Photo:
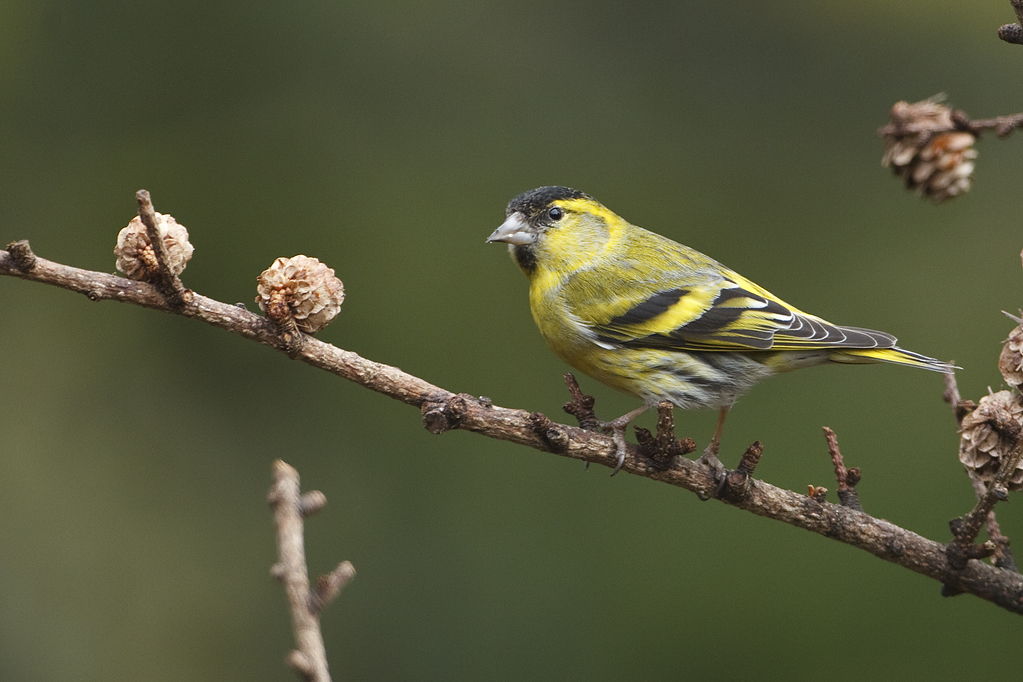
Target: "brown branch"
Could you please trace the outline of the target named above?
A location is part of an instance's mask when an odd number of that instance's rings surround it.
[[[570,393],[572,400],[563,406],[563,411],[576,418],[581,428],[588,431],[600,431],[600,426],[594,412],[595,399],[591,396],[584,394],[580,388],[576,379],[572,373],[565,373],[564,379]]]
[[[291,342],[274,323],[239,306],[223,303],[194,293],[179,309],[170,305],[155,285],[104,273],[85,270],[56,263],[36,256],[29,251],[27,240],[21,249],[31,255],[34,265],[30,270],[22,271],[8,251],[0,251],[0,275],[8,275],[53,285],[83,294],[93,301],[111,300],[128,303],[197,319],[284,352],[293,351]],[[445,400],[454,394],[386,365],[366,360],[358,355],[321,342],[312,337],[302,335],[302,347],[296,357],[309,364],[333,373],[409,404],[420,405],[431,400]]]
[[[950,525],[954,538],[947,548],[949,563],[953,568],[964,567],[969,559],[986,557],[994,554],[997,548],[993,538],[987,543],[980,545],[972,544],[985,523],[987,523],[996,503],[1007,499],[1008,493],[1007,482],[1023,458],[1023,433],[1018,423],[1010,419],[1000,419],[992,424],[999,433],[1011,439],[1014,444],[1012,449],[1002,460],[995,476],[979,499],[975,507],[964,516],[953,520]]]
[[[752,476],[763,454],[763,446],[760,441],[756,441],[748,447],[741,458],[739,464],[735,470],[728,471],[725,477],[722,493],[726,500],[734,503],[739,501],[749,494],[753,480]]]
[[[994,565],[1009,570],[1019,572],[1010,548],[1010,539],[1002,533],[1000,526],[996,518],[995,509],[988,512],[984,523],[988,536],[994,547],[992,558]],[[987,484],[972,471],[967,470],[978,501],[982,499],[988,490]]]
[[[277,528],[278,560],[270,572],[283,583],[288,598],[297,649],[289,653],[287,663],[308,682],[329,682],[330,678],[319,619],[320,611],[356,573],[349,562],[343,562],[330,574],[320,577],[316,591],[310,590],[304,547],[303,519],[319,510],[326,502],[325,496],[317,490],[301,495],[299,473],[281,459],[273,463],[273,483],[268,496],[268,501],[273,509]]]
[[[138,215],[145,227],[149,241],[155,255],[159,280],[159,287],[174,306],[181,306],[184,302],[186,290],[178,276],[173,271],[170,265],[167,248],[156,221],[155,211],[148,191],[143,189],[136,192],[136,199],[138,206]]]
[[[391,366],[374,362],[305,335],[296,350],[282,339],[280,330],[272,323],[237,306],[221,303],[197,294],[176,309],[167,303],[154,286],[106,274],[73,268],[36,257],[34,268],[22,270],[17,263],[28,261],[26,244],[19,259],[7,251],[0,251],[0,274],[46,283],[86,294],[92,300],[115,300],[192,317],[282,351],[292,351],[298,359],[400,401],[420,407],[425,427],[434,433],[460,429],[611,468],[616,465],[616,448],[610,436],[555,422],[537,413],[495,406],[487,399],[449,392]],[[1017,613],[1023,613],[1023,575],[977,561],[968,561],[961,570],[949,564],[944,545],[856,510],[818,500],[753,479],[739,498],[721,500],[727,504],[838,540],[941,582],[951,592],[968,592]],[[712,496],[719,486],[707,468],[685,457],[674,457],[666,470],[642,455],[638,447],[630,444],[623,471],[689,490],[703,496]]]
[[[943,393],[943,398],[951,407],[958,426],[961,427],[964,417],[978,407],[971,399],[965,401],[961,398],[954,373],[948,373],[943,375],[945,384],[945,389]]]
[[[985,119],[971,119],[964,111],[956,110],[951,113],[951,122],[946,125],[936,125],[933,121],[919,122],[909,122],[893,121],[878,129],[878,134],[883,137],[901,138],[910,135],[926,134],[929,138],[941,133],[957,131],[968,132],[979,138],[985,131],[993,130],[1000,137],[1005,137],[1018,128],[1023,127],[1023,113],[1009,115]]]
[[[675,436],[674,427],[673,403],[668,402],[661,402],[658,406],[658,416],[656,437],[648,429],[636,427],[636,433],[637,441],[645,456],[649,458],[655,465],[663,469],[669,468],[674,458],[694,452],[697,448],[695,442],[688,438],[679,441]]]
[[[956,111],[953,115],[956,125],[955,129],[970,132],[979,137],[983,131],[994,130],[998,137],[1005,137],[1018,128],[1023,127],[1023,113],[1009,115],[986,119],[969,119],[962,111]]]
[[[855,486],[861,481],[861,471],[857,468],[847,469],[844,464],[844,460],[839,448],[836,434],[831,428],[824,426],[823,430],[828,444],[828,448],[834,468],[838,487],[837,494],[842,505],[859,511],[863,511]]]
[[[355,575],[354,565],[347,561],[343,561],[330,574],[322,575],[318,578],[315,592],[310,595],[310,609],[315,613],[321,612],[340,592]]]

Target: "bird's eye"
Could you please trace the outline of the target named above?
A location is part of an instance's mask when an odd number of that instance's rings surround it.
[[[552,207],[547,211],[548,216],[551,221],[558,221],[563,217],[564,213],[563,209],[559,207]]]

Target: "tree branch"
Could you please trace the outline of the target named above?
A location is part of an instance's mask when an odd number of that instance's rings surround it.
[[[957,131],[968,132],[978,138],[986,131],[993,130],[998,137],[1005,137],[1018,128],[1023,127],[1023,113],[1014,114],[985,119],[971,119],[964,111],[954,109],[951,113],[951,119],[945,126],[935,125],[933,121],[922,122],[891,122],[877,129],[878,135],[882,137],[888,136],[901,137],[909,135],[924,134],[929,138],[941,133]]]
[[[330,682],[327,660],[318,614],[356,574],[350,562],[344,561],[330,574],[320,577],[316,591],[311,591],[304,548],[303,519],[321,509],[326,502],[325,496],[317,490],[301,495],[299,473],[281,459],[273,463],[273,483],[268,496],[276,522],[279,559],[270,572],[284,584],[288,598],[297,648],[290,653],[287,659],[289,665],[308,682]]]
[[[145,227],[151,247],[155,255],[159,278],[159,287],[174,306],[180,306],[184,303],[185,293],[185,288],[170,266],[166,245],[160,233],[154,208],[148,191],[143,189],[136,192],[136,199],[138,206],[138,215]]]
[[[610,436],[555,422],[537,413],[494,406],[488,399],[452,393],[393,367],[372,361],[298,332],[295,339],[272,322],[238,306],[222,303],[197,294],[186,297],[180,306],[173,305],[151,284],[63,265],[34,256],[25,241],[0,252],[0,274],[49,284],[85,294],[93,301],[115,300],[194,318],[287,353],[302,361],[400,401],[420,408],[425,427],[435,435],[456,428],[611,468],[616,464],[616,447]],[[739,488],[729,487],[721,502],[834,539],[934,579],[946,586],[946,594],[967,592],[1023,615],[1023,575],[971,559],[960,569],[949,564],[944,545],[857,510],[779,488],[751,477]],[[666,463],[645,456],[640,447],[629,445],[623,471],[695,492],[702,497],[712,497],[720,488],[709,468],[683,456],[674,456]],[[755,449],[749,460],[754,463],[760,452]]]
[[[847,469],[844,464],[844,460],[839,448],[836,434],[830,427],[823,427],[829,451],[835,471],[838,488],[837,492],[841,505],[863,512],[855,487],[861,479],[861,474],[858,468]]]
[[[992,555],[997,549],[994,537],[982,545],[973,545],[974,540],[984,524],[995,523],[995,532],[1001,537],[994,519],[993,510],[996,503],[1008,499],[1007,481],[1023,458],[1023,433],[1017,423],[1008,419],[1004,419],[995,424],[997,430],[1011,439],[1014,444],[1008,456],[1004,457],[993,480],[981,493],[982,485],[978,490],[978,501],[975,507],[964,516],[953,520],[950,525],[954,538],[947,548],[949,563],[954,567],[965,566],[969,558],[980,558]]]

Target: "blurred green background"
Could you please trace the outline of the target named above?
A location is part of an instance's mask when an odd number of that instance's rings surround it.
[[[135,213],[134,191],[148,188],[158,209],[186,224],[197,249],[184,282],[199,293],[254,308],[255,277],[278,256],[312,255],[335,267],[349,295],[338,319],[319,338],[439,384],[564,420],[563,366],[544,346],[527,312],[526,283],[501,246],[483,245],[512,195],[543,184],[563,184],[586,190],[631,221],[706,252],[802,308],[836,322],[893,331],[907,348],[959,363],[962,394],[975,398],[1001,386],[995,358],[1011,324],[999,311],[1020,308],[1019,137],[982,139],[974,190],[938,208],[913,196],[880,167],[879,128],[893,103],[948,92],[951,104],[979,118],[1020,111],[1023,49],[997,41],[994,30],[1014,17],[1007,0],[707,2],[88,2],[5,0],[0,12],[0,244],[27,237],[40,257],[112,272],[114,237]],[[323,629],[335,680],[863,679],[872,676],[942,679],[1016,675],[1021,619],[970,596],[942,599],[938,584],[849,547],[661,485],[460,432],[431,436],[415,410],[233,336],[192,321],[5,277],[0,283],[0,680],[293,680],[282,660],[293,644],[283,592],[267,573],[276,553],[266,496],[271,460],[284,457],[330,504],[306,526],[311,570],[320,573],[351,559],[359,576],[323,616]],[[972,491],[956,458],[957,436],[938,375],[889,366],[819,368],[772,379],[741,400],[728,421],[722,455],[729,464],[756,438],[767,446],[758,476],[794,490],[835,485],[820,426],[834,427],[849,464],[864,469],[861,498],[868,511],[940,541],[948,538],[947,521],[972,506]],[[636,403],[583,378],[606,419]],[[678,414],[679,434],[708,442],[713,413]],[[1023,533],[1017,505],[999,510],[1007,535]]]

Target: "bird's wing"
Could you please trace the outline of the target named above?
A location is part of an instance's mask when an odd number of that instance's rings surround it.
[[[735,273],[729,273],[722,278],[693,285],[681,285],[642,295],[623,312],[590,325],[598,343],[622,346],[706,351],[797,350],[836,348],[861,349],[894,347],[895,338],[883,332],[835,325],[791,307],[765,290]]]

